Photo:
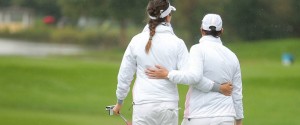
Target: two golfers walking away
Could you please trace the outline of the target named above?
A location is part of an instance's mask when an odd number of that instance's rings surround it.
[[[242,90],[242,86],[240,65],[238,59],[234,53],[222,44],[220,37],[223,32],[222,24],[222,20],[220,16],[216,14],[208,14],[204,16],[200,30],[203,37],[199,40],[199,44],[192,46],[190,53],[190,60],[189,65],[193,67],[186,71],[181,71],[169,70],[170,72],[165,68],[161,66],[155,66],[159,69],[150,69],[146,70],[147,75],[151,78],[167,78],[171,81],[175,82],[182,81],[188,81],[192,78],[189,72],[195,72],[192,70],[198,70],[199,74],[203,74],[203,76],[218,83],[222,83],[231,81],[233,86],[233,91],[231,96],[226,96],[220,93],[216,92],[206,92],[199,89],[199,86],[190,86],[186,98],[184,117],[182,125],[242,125],[243,113]],[[190,64],[198,64],[198,66],[192,65]]]
[[[128,94],[130,86],[135,74],[136,74],[136,78],[132,92],[133,98],[133,114],[132,121],[133,125],[178,125],[178,104],[179,98],[177,84],[165,79],[149,79],[145,72],[147,68],[155,66],[156,64],[160,64],[164,66],[169,70],[181,70],[185,67],[188,60],[188,51],[184,41],[177,37],[174,33],[170,23],[172,16],[171,12],[176,10],[175,7],[171,6],[168,0],[150,0],[147,7],[147,12],[150,19],[142,32],[133,37],[126,50],[123,57],[118,76],[118,83],[116,92],[117,98],[117,103],[113,110],[115,114],[119,114],[124,100]],[[214,84],[211,80],[204,78],[207,81],[203,82],[203,86],[210,86],[210,90]]]

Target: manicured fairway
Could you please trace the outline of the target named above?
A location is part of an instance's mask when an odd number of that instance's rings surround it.
[[[86,55],[88,56],[69,57],[54,56],[46,57],[0,57],[0,124],[3,125],[122,125],[122,119],[116,116],[109,116],[105,110],[105,106],[114,104],[116,100],[115,96],[115,92],[117,81],[117,76],[118,70],[121,60],[122,51],[107,51]],[[239,56],[242,69],[245,117],[244,122],[245,125],[296,125],[300,124],[299,114],[300,112],[300,62],[300,50],[299,52],[300,45],[299,40],[285,40],[272,42],[268,41],[260,43],[236,43],[227,45]],[[292,52],[296,58],[296,63],[288,68],[281,65],[281,54],[286,51]],[[180,122],[183,112],[185,94],[187,90],[187,86],[179,85],[180,97]],[[122,111],[126,117],[131,118],[131,94],[126,100]]]

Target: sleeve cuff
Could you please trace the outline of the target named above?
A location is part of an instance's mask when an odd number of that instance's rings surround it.
[[[242,115],[238,116],[234,119],[236,120],[240,120],[244,119],[244,116]]]
[[[174,73],[176,73],[176,71],[174,70],[172,70],[168,72],[167,79],[173,82],[174,83],[176,83],[172,80],[174,80],[173,77]]]
[[[214,82],[212,89],[213,92],[220,92],[220,87],[221,85],[217,83]]]
[[[123,100],[119,100],[118,98],[117,103],[122,105],[123,104]]]
[[[171,75],[170,76],[171,72],[169,72],[167,76],[167,79],[170,79]]]

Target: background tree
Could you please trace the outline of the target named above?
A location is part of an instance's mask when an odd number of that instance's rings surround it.
[[[261,38],[267,36],[263,34],[268,34],[267,25],[264,25],[268,23],[265,18],[266,15],[268,15],[268,11],[264,5],[259,1],[261,0],[231,0],[231,1],[226,7],[227,14],[228,18],[226,18],[227,21],[231,28],[231,32],[230,32],[233,36],[233,33],[241,38],[243,38],[247,40],[253,40]]]
[[[61,8],[62,13],[66,16],[68,16],[74,18],[78,18],[81,16],[94,16],[104,18],[106,18],[109,12],[108,3],[111,0],[58,0],[58,4]]]
[[[7,0],[0,0],[0,7],[6,7],[10,5],[11,1]]]
[[[293,10],[291,15],[293,15],[289,18],[291,21],[292,26],[291,28],[293,36],[298,37],[300,37],[300,14],[299,15],[300,9],[300,1],[298,0],[292,0],[291,7],[292,5],[292,10]]]
[[[120,27],[120,46],[125,47],[127,44],[127,26],[129,22],[129,21],[141,23],[143,19],[146,6],[148,1],[142,0],[62,0],[58,2],[60,3],[59,4],[62,8],[63,13],[66,15],[76,18],[83,15],[86,16],[95,16],[105,18],[111,18],[118,22]]]
[[[199,31],[197,27],[199,27],[199,17],[202,15],[203,11],[198,9],[198,6],[200,2],[197,0],[191,0],[187,1],[175,1],[175,6],[177,9],[176,13],[175,11],[172,18],[175,18],[171,21],[174,23],[173,29],[174,28],[175,33],[181,38],[190,46],[195,42],[199,35]]]
[[[300,19],[300,4],[299,0],[248,0],[190,0],[186,1],[178,0],[170,0],[171,4],[177,8],[177,11],[173,13],[173,19],[172,21],[175,33],[181,38],[185,40],[188,46],[197,43],[200,37],[199,29],[200,29],[201,20],[206,13],[216,13],[220,14],[224,22],[225,34],[223,34],[222,38],[228,40],[245,40],[272,39],[292,37],[299,37],[300,31],[299,25]],[[78,20],[80,16],[91,17],[96,17],[102,20],[107,21],[117,22],[117,25],[113,25],[115,29],[119,29],[119,46],[125,47],[129,41],[128,40],[128,27],[139,28],[141,29],[146,22],[143,22],[146,16],[146,7],[149,0],[0,0],[0,9],[11,6],[19,6],[29,8],[34,10],[36,15],[40,17],[50,15],[54,16],[57,18],[64,16]]]
[[[57,18],[59,18],[61,15],[60,7],[57,5],[57,1],[59,0],[53,0],[49,1],[45,0],[1,0],[0,2],[0,6],[5,7],[13,6],[17,6],[29,8],[34,10],[36,15],[38,16],[42,16],[49,15],[53,16]]]
[[[229,2],[229,0],[217,1],[197,0],[191,0],[187,1],[175,1],[175,5],[178,10],[174,13],[174,19],[173,21],[175,25],[174,31],[178,31],[177,35],[183,38],[188,45],[189,46],[194,45],[192,44],[198,43],[198,41],[201,36],[200,31],[201,21],[205,14],[212,13],[217,13],[223,16],[224,12],[224,5]]]
[[[110,10],[109,13],[111,17],[119,22],[120,30],[120,46],[125,47],[127,44],[128,43],[127,38],[127,28],[129,21],[136,22],[134,23],[141,24],[143,19],[145,19],[146,9],[146,8],[148,1],[144,0],[112,0],[109,2],[109,6]]]

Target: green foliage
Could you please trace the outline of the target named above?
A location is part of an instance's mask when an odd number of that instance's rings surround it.
[[[119,43],[115,37],[119,34],[115,31],[111,30],[110,32],[106,32],[95,30],[83,30],[83,31],[71,28],[65,28],[61,29],[56,31],[57,32],[52,32],[51,37],[51,41],[65,43],[70,43],[90,45],[91,45],[112,46]]]
[[[112,18],[116,18],[118,20],[130,20],[141,23],[146,12],[147,3],[149,3],[145,0],[112,0],[108,2],[110,3],[109,4],[110,12]]]
[[[293,26],[292,29],[293,27],[293,34],[298,37],[300,36],[299,34],[300,30],[300,26],[299,21],[300,23],[300,16],[297,15],[299,15],[298,12],[300,12],[300,1],[298,0],[292,0],[292,9],[293,9],[292,13],[293,17],[292,18],[291,16],[292,20],[290,20]]]
[[[300,17],[298,13],[300,10],[300,4],[299,0],[274,0],[270,2],[269,0],[189,0],[185,1],[175,0],[171,0],[171,4],[177,8],[177,11],[172,14],[173,16],[172,22],[175,32],[178,36],[186,41],[189,46],[197,42],[200,37],[199,29],[203,16],[208,13],[216,13],[220,14],[223,20],[223,26],[225,30],[225,34],[223,34],[222,38],[228,40],[234,40],[238,39],[245,40],[278,39],[292,37],[299,37],[300,31],[299,25]],[[103,21],[112,21],[117,22],[116,24],[117,30],[113,29],[113,32],[118,31],[119,33],[109,34],[108,37],[102,36],[98,36],[98,41],[118,41],[118,45],[125,48],[130,38],[131,32],[128,32],[128,28],[137,28],[142,27],[145,23],[143,21],[147,15],[145,12],[148,1],[144,0],[9,0],[0,0],[0,7],[18,6],[31,8],[39,18],[48,15],[54,15],[58,19],[62,17],[76,22],[79,17],[94,17]],[[75,41],[79,39],[84,39],[88,37],[94,37],[94,34],[90,32],[78,38],[70,38],[71,34],[76,35],[75,31],[65,30],[67,34],[62,31],[66,36],[54,33],[54,35],[50,33],[41,33],[37,27],[37,32],[26,35],[21,35],[27,33],[21,33],[20,35],[12,36],[9,34],[4,34],[12,37],[16,37],[27,36],[38,37],[50,38],[46,36],[54,36],[56,41],[60,39],[56,37],[64,37],[62,41]],[[77,34],[85,34],[81,32]],[[91,38],[93,42],[95,38]],[[113,38],[109,36],[114,36]]]
[[[189,46],[190,46],[198,42],[201,36],[200,29],[201,25],[201,21],[205,14],[210,13],[215,13],[219,14],[223,17],[225,7],[224,5],[228,4],[230,0],[221,0],[223,1],[215,0],[196,0],[182,1],[176,0],[174,4],[177,9],[177,11],[173,12],[173,17],[172,21],[174,24],[173,26],[175,31],[177,35],[185,40],[188,45]],[[226,22],[223,26],[227,26]]]
[[[229,25],[231,35],[236,35],[246,40],[272,39],[279,38],[293,37],[298,36],[296,32],[298,32],[297,24],[293,23],[295,19],[299,17],[296,13],[296,8],[298,8],[296,4],[293,0],[284,0],[286,1],[276,0],[271,2],[268,0],[231,0],[231,2],[226,5],[226,13],[224,13],[225,21],[225,25]]]
[[[48,27],[44,25],[41,21],[42,20],[37,20],[34,28],[32,27],[24,30],[18,31],[20,32],[16,32],[12,33],[8,31],[10,30],[5,30],[0,32],[0,36],[6,38],[12,38],[25,40],[40,41],[47,42],[45,41],[50,41],[50,34],[55,30],[54,27]]]
[[[73,17],[77,18],[81,16],[95,16],[106,17],[108,14],[108,1],[110,0],[59,0],[58,3],[58,4],[62,9],[62,13],[66,16]]]
[[[6,0],[0,0],[0,7],[5,7],[9,5],[10,3],[10,1]]]
[[[248,0],[250,1],[242,0],[232,0],[232,2],[228,4],[227,10],[231,13],[227,14],[230,16],[227,18],[228,22],[227,23],[233,27],[234,27],[235,32],[239,34],[244,38],[248,40],[254,40],[260,38],[264,36],[265,27],[264,25],[266,20],[262,18],[264,18],[266,14],[262,3],[258,0]]]
[[[56,27],[43,24],[40,20],[38,20],[35,26],[15,33],[11,33],[5,30],[0,32],[0,36],[7,38],[12,38],[25,40],[29,40],[39,42],[46,42],[67,43],[78,44],[90,46],[113,47],[117,45],[118,45],[118,41],[119,31],[118,27],[116,27],[114,22],[108,21],[103,22],[99,26],[91,28],[84,28],[80,29],[75,27],[67,26],[63,28],[56,28]],[[128,33],[131,37],[132,36],[138,32],[136,28],[133,27],[128,29]],[[128,41],[131,39],[127,40]]]
[[[114,19],[116,19],[119,24],[120,28],[119,29],[120,32],[118,38],[117,36],[119,42],[119,46],[124,47],[126,47],[127,43],[127,34],[127,29],[128,21],[136,22],[141,23],[143,19],[142,17],[144,13],[140,13],[145,10],[146,5],[146,1],[136,0],[135,1],[131,0],[100,0],[102,1],[96,0],[63,0],[59,2],[60,5],[63,9],[63,13],[72,17],[89,16],[93,16],[108,17]]]
[[[51,1],[45,0],[0,0],[0,7],[4,7],[15,6],[25,7],[33,9],[35,11],[35,15],[41,15],[39,16],[47,15],[51,15],[56,17],[60,17],[61,15],[60,9],[57,4],[58,3],[56,2],[60,0],[50,0]]]

